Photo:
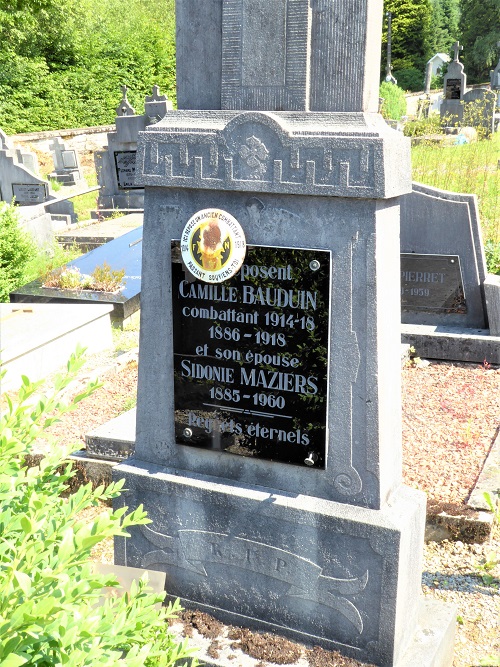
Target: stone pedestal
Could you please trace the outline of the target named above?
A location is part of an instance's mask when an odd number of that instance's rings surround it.
[[[200,608],[228,623],[274,632],[299,641],[341,651],[357,659],[379,665],[397,665],[411,642],[418,618],[422,546],[425,517],[425,496],[416,491],[400,487],[381,511],[368,510],[296,493],[287,493],[264,487],[231,482],[207,475],[182,474],[178,470],[132,461],[119,466],[127,490],[119,502],[132,508],[143,502],[154,523],[134,531],[133,540],[120,540],[116,552],[117,561],[135,567],[158,569],[167,572],[166,590],[172,598],[180,596],[183,606]]]

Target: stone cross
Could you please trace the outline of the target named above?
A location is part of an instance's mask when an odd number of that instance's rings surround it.
[[[454,62],[459,62],[459,52],[463,50],[463,46],[458,43],[460,42],[456,41],[453,46],[454,52]]]
[[[127,85],[121,86],[122,95],[122,99],[119,105],[116,110],[117,116],[128,116],[135,115],[135,110],[130,104],[127,98]]]

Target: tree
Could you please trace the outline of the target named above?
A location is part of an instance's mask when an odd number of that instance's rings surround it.
[[[425,64],[429,57],[430,48],[431,8],[431,0],[384,0],[384,13],[392,12],[392,63],[394,71],[407,69],[413,67],[421,71],[423,76],[425,69]],[[387,40],[387,22],[385,20],[382,43],[382,56],[383,70],[385,71]]]
[[[461,7],[462,12],[461,21],[461,31],[460,39],[464,46],[463,55],[464,66],[470,82],[489,82],[489,72],[496,64],[498,60],[499,50],[496,43],[500,40],[500,0],[483,0],[479,3],[475,0],[462,0]]]
[[[459,33],[459,23],[460,15],[459,0],[432,0],[431,31],[429,45],[431,49],[431,56],[437,53],[450,53],[453,43],[458,39]]]

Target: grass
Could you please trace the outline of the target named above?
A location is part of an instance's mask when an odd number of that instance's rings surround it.
[[[418,182],[449,191],[476,194],[478,198],[481,223],[485,243],[490,242],[496,245],[500,244],[500,169],[498,163],[500,152],[500,133],[496,133],[489,139],[485,139],[469,144],[448,146],[438,143],[421,143],[412,147],[412,157],[413,179]]]
[[[44,250],[40,249],[36,256],[28,263],[25,273],[27,283],[31,282],[46,275],[49,272],[64,265],[80,256],[82,252],[76,245],[68,249],[65,249],[55,242],[54,244]]]
[[[84,194],[75,196],[71,200],[74,206],[74,209],[79,222],[85,221],[91,219],[91,211],[96,210],[97,204],[98,191],[94,191]]]

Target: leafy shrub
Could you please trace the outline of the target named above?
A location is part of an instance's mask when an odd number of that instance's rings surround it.
[[[500,275],[500,242],[495,242],[490,239],[485,242],[485,253],[488,272],[494,274]]]
[[[424,76],[422,72],[414,67],[409,68],[392,72],[397,82],[398,87],[406,91],[410,91],[415,92],[424,90]]]
[[[438,90],[443,88],[444,84],[444,75],[445,74],[441,73],[437,75],[433,75],[431,78],[431,90]]]
[[[383,100],[381,111],[382,116],[386,119],[399,120],[406,114],[406,98],[403,90],[397,86],[389,82],[385,81],[381,83],[379,92],[380,96]]]
[[[120,288],[123,282],[125,271],[124,269],[118,270],[112,270],[110,266],[104,261],[102,266],[97,266],[91,274],[93,289],[102,291],[113,292]]]
[[[403,130],[405,136],[414,137],[434,134],[438,134],[442,132],[441,123],[441,119],[439,114],[432,114],[428,117],[417,120],[407,121]]]
[[[18,215],[15,205],[0,201],[0,302],[8,302],[10,292],[25,283],[26,268],[30,260],[35,256],[37,251],[34,242],[29,234],[21,229]]]
[[[188,653],[185,642],[179,644],[174,641],[165,624],[179,608],[178,603],[158,610],[155,605],[163,600],[164,596],[150,593],[145,580],[141,580],[125,596],[102,598],[103,587],[119,586],[112,576],[96,574],[89,561],[91,548],[109,536],[126,536],[128,527],[149,522],[141,506],[127,516],[125,508],[105,511],[89,522],[78,518],[82,510],[119,495],[122,482],[93,490],[90,484],[67,496],[67,483],[73,475],[72,465],[66,461],[68,451],[56,447],[35,467],[28,468],[25,462],[39,433],[91,393],[99,384],[93,382],[67,406],[58,399],[83,363],[83,350],[79,349],[70,359],[66,373],[56,377],[52,393],[34,398],[42,383],[31,383],[25,376],[15,404],[8,396],[4,397],[7,408],[0,422],[0,664],[4,667],[52,667],[64,665],[75,667],[95,666],[160,667],[185,666]]]

